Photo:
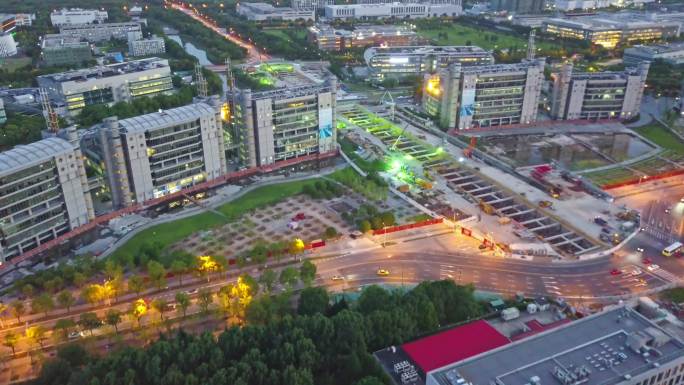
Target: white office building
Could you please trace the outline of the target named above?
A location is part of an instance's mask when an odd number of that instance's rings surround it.
[[[17,45],[12,35],[8,33],[0,33],[0,57],[10,57],[15,55],[18,53],[17,49]]]
[[[81,154],[77,146],[63,139],[55,137],[20,146],[0,154],[0,261],[3,262],[17,256],[84,224],[94,217],[91,198],[86,194],[87,182]]]
[[[392,18],[403,19],[413,19],[448,16],[449,17],[455,17],[462,14],[461,0],[456,0],[452,2],[444,3],[432,4],[428,2],[424,3],[415,2],[409,3],[402,3],[398,2],[390,3],[358,4],[352,4],[330,5],[325,6],[325,17],[328,19],[355,19],[366,20]]]
[[[236,5],[236,10],[238,14],[244,17],[248,20],[256,22],[283,21],[302,21],[315,20],[315,9],[311,8],[274,7],[273,5],[266,3],[253,3],[241,2]]]
[[[129,56],[145,56],[161,54],[165,53],[165,42],[163,38],[155,35],[146,39],[139,39],[137,33],[130,33],[128,41]]]
[[[130,101],[134,98],[172,92],[173,87],[168,60],[154,57],[103,66],[99,66],[78,70],[39,76],[37,79],[39,86],[47,89],[51,102],[66,109],[67,112],[74,114],[87,105],[104,103],[111,104],[121,101]]]
[[[220,101],[215,97],[205,102],[199,102],[176,108],[120,120],[115,117],[107,118],[99,130],[104,162],[115,207],[123,207],[157,198],[180,191],[184,188],[220,177],[226,172],[222,122],[220,115]]]
[[[310,9],[323,9],[327,5],[334,5],[334,0],[291,0],[291,7],[296,10],[305,9],[309,10]]]
[[[139,22],[126,22],[122,23],[87,24],[73,24],[60,27],[60,35],[70,36],[86,40],[92,43],[107,41],[111,39],[123,40],[127,40],[131,34],[135,34],[139,40],[142,38],[141,26]]]
[[[680,42],[673,42],[675,43],[670,43],[650,45],[639,45],[625,49],[624,51],[623,60],[626,65],[637,65],[642,61],[651,62],[658,60],[662,60],[667,63],[675,65],[684,65],[684,43]]]
[[[108,14],[106,11],[96,10],[89,10],[75,8],[71,9],[62,9],[51,12],[50,17],[52,25],[56,27],[65,25],[82,24],[104,23],[108,18]]]

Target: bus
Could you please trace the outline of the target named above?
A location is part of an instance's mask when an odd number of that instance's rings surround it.
[[[664,249],[663,248],[662,254],[665,256],[671,256],[678,253],[682,250],[683,244],[679,242],[675,242],[669,246]]]

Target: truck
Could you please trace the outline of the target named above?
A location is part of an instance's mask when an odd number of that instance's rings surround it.
[[[501,311],[501,318],[505,321],[516,319],[520,317],[520,313],[518,309],[515,307],[510,307]]]

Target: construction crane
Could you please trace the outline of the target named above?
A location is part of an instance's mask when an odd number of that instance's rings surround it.
[[[387,90],[383,95],[381,98],[381,103],[386,105],[389,106],[390,110],[390,119],[391,121],[395,121],[395,112],[396,104],[389,90]]]
[[[44,88],[39,88],[39,94],[42,106],[43,114],[45,118],[47,130],[50,132],[55,133],[59,131],[59,119],[57,114],[52,107],[49,98],[47,90]]]
[[[397,138],[393,144],[390,148],[390,151],[395,151],[396,149],[396,147],[399,141],[403,136],[405,132],[408,127],[408,124],[405,124],[400,134]]]
[[[197,84],[197,91],[199,96],[202,97],[208,97],[207,83],[206,79],[204,77],[202,72],[202,68],[201,64],[197,63],[195,66],[195,76]]]

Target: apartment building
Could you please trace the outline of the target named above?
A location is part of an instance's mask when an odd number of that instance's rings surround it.
[[[578,119],[631,119],[639,114],[643,92],[649,68],[649,63],[643,62],[636,67],[628,68],[624,71],[602,72],[575,72],[571,63],[564,64],[561,71],[552,74],[553,80],[553,87],[551,101],[551,113],[554,118],[571,120]]]
[[[85,193],[87,186],[87,182],[81,154],[74,127],[69,141],[56,137],[46,139],[26,145],[17,146],[11,150],[0,153],[0,262],[4,262],[86,223],[94,217],[92,202],[89,195]]]
[[[56,10],[50,13],[50,19],[53,26],[57,27],[65,25],[103,23],[108,19],[108,14],[106,11],[98,10],[89,10],[76,8],[68,9]]]
[[[239,151],[240,163],[246,167],[268,166],[277,162],[314,154],[328,153],[336,150],[336,139],[334,121],[336,102],[336,78],[326,71],[319,76],[315,76],[302,70],[300,66],[289,64],[267,64],[271,68],[278,68],[271,71],[273,89],[255,92],[250,89],[237,89],[234,96],[229,94],[228,100],[234,100],[231,110],[238,128],[240,146]]]
[[[502,126],[517,124],[528,124],[536,121],[540,96],[544,78],[544,58],[515,64],[504,64],[464,67],[460,64],[452,64],[448,70],[442,70],[435,74],[424,75],[422,106],[424,111],[435,118],[439,126],[445,129],[465,130],[474,128]]]
[[[490,52],[476,46],[404,46],[402,47],[370,47],[364,53],[364,59],[374,80],[382,80],[387,77],[393,77],[398,78],[413,75],[421,76],[426,72],[434,72],[441,69],[447,69],[451,64],[459,63],[463,66],[473,66],[493,64],[495,60]]]
[[[121,101],[129,101],[135,98],[145,96],[153,96],[160,93],[168,93],[172,91],[173,87],[170,68],[167,60],[154,57],[103,66],[46,75],[37,77],[39,87],[46,88],[51,101],[67,113],[74,114],[87,105],[103,103],[115,103]]]
[[[223,130],[220,115],[220,103],[216,97],[206,101],[201,101],[185,106],[120,120],[115,117],[106,118],[98,130],[98,140],[101,152],[100,156],[107,174],[107,178],[115,208],[125,207],[135,203],[140,203],[180,191],[184,188],[220,177],[227,172],[223,142]]]
[[[80,65],[92,59],[92,54],[90,44],[77,37],[67,36],[56,34],[46,34],[41,41],[41,55],[43,63],[47,66],[57,66]]]
[[[341,29],[337,29],[331,26],[322,24],[309,27],[307,37],[309,41],[317,45],[319,49],[329,51],[337,51],[355,48],[360,48],[370,46],[407,46],[414,45],[419,40],[419,36],[412,28],[407,25],[364,25],[355,27],[353,30]]]
[[[405,3],[401,2],[383,3],[355,4],[347,4],[325,5],[325,17],[330,20],[343,20],[347,19],[370,20],[391,18],[404,19],[412,19],[438,17],[456,17],[462,14],[462,9],[461,0],[452,0],[454,1],[436,3],[424,2],[417,2]]]
[[[125,22],[121,23],[108,23],[93,25],[95,24],[73,24],[65,25],[60,27],[60,34],[85,40],[92,43],[104,42],[112,39],[123,40],[127,40],[130,34],[135,34],[138,40],[142,38],[141,26],[139,22]]]
[[[165,53],[165,43],[164,38],[154,35],[149,38],[144,39],[140,39],[136,33],[130,33],[129,35],[128,44],[129,56],[145,56],[161,54]]]

